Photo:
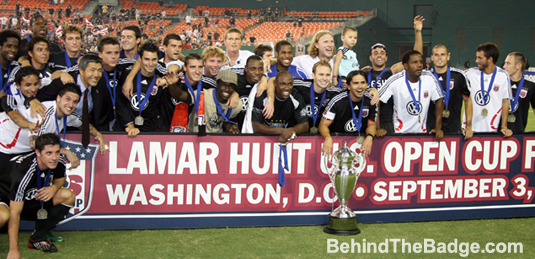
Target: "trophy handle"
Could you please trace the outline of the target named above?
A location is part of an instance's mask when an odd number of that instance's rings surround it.
[[[358,174],[357,177],[360,176],[360,175],[364,170],[366,166],[366,159],[363,154],[358,154],[356,157],[355,161],[354,159],[354,164],[358,164],[360,166],[356,167],[355,167],[357,171]]]

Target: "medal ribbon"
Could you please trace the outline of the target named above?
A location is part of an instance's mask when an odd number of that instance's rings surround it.
[[[360,134],[361,127],[362,123],[362,113],[364,100],[364,96],[362,97],[359,112],[359,116],[358,121],[357,121],[352,100],[351,99],[350,93],[348,90],[348,98],[350,103],[352,115],[353,122],[357,129],[358,130],[358,134]]]
[[[4,81],[4,75],[1,71],[3,71],[4,70],[0,69],[0,82],[2,88],[0,90],[4,90],[5,93],[7,83],[9,82],[9,78],[11,71],[11,67],[12,67],[10,63],[8,66],[7,78],[5,82]]]
[[[66,136],[67,120],[67,116],[63,116],[64,123],[63,126],[63,140],[61,142],[61,146],[63,149],[65,142]],[[61,133],[57,116],[57,111],[56,109],[55,119],[58,135],[58,136],[62,135],[59,133]]]
[[[113,90],[111,89],[109,77],[107,71],[104,71],[103,74],[104,77],[106,82],[106,85],[110,94],[110,98],[111,96],[113,106],[115,107],[116,93],[116,68],[114,68],[113,73],[114,73],[113,78],[113,83],[114,85]]]
[[[517,91],[515,97],[513,101],[510,100],[510,112],[513,113],[518,103],[519,99],[519,95],[523,87],[524,81],[524,76],[523,74],[519,83],[519,88],[518,86]]]
[[[195,93],[187,78],[184,79],[184,80],[187,87],[191,93],[193,98],[194,98],[194,103],[196,110],[197,114],[199,114],[200,97],[201,93],[201,81],[200,79],[197,83],[197,95],[195,98]]]
[[[280,144],[279,158],[279,162],[278,181],[280,186],[283,187],[284,187],[285,183],[285,170],[289,170],[288,165],[288,159],[286,146],[287,142],[286,144]],[[283,157],[284,159],[284,168],[283,165]]]
[[[484,87],[484,73],[485,72],[481,71],[481,75],[480,79],[481,89],[484,101],[484,107],[487,103],[487,99],[490,93],[495,77],[497,73],[497,67],[495,67],[491,79],[487,92],[485,94]]]
[[[214,102],[219,112],[223,117],[225,121],[226,122],[233,123],[231,124],[236,124],[236,122],[230,121],[230,116],[232,112],[232,108],[228,108],[226,116],[220,104],[217,100],[216,97],[216,92],[217,88],[214,88],[213,91],[213,96]]]
[[[137,95],[138,99],[139,111],[140,116],[149,98],[151,92],[155,84],[156,80],[156,75],[154,75],[151,83],[148,88],[147,93],[146,91],[145,97],[141,103],[140,105],[139,102],[140,98],[141,100],[141,70],[137,75],[137,79],[138,83],[137,88]]]
[[[37,177],[36,178],[37,182],[37,190],[42,189],[40,188],[45,187],[48,185],[50,178],[51,169],[48,169],[45,179],[44,185],[42,185],[41,180],[41,171],[39,167],[39,165],[36,166],[37,174],[36,173]],[[42,207],[44,204],[44,203],[41,199],[40,203]]]
[[[408,75],[406,74],[405,78],[406,84],[410,93],[414,103],[415,103],[416,108],[419,114],[420,112],[420,107],[421,89],[421,81],[420,79],[418,80],[419,84],[419,92],[418,90],[419,95],[418,98],[418,102],[416,102],[416,99],[411,87],[408,79]]]
[[[451,76],[450,67],[448,67],[447,70],[446,84],[446,88],[445,92],[443,89],[444,97],[445,106],[446,110],[447,110],[449,102],[450,90],[450,84]],[[434,75],[439,83],[440,83],[440,81],[437,72],[436,74],[436,70],[433,70]]]
[[[315,127],[318,115],[321,108],[326,97],[326,90],[324,90],[320,103],[318,107],[318,112],[315,112],[315,97],[314,84],[312,83],[310,87],[310,101],[313,123],[312,127]]]
[[[384,68],[376,79],[374,84],[371,85],[371,88],[376,88],[379,80],[380,80],[382,76],[387,70],[388,69]],[[372,80],[372,71],[374,70],[371,70],[368,74],[368,82],[370,83]]]
[[[68,68],[70,68],[72,65],[70,59],[70,58],[67,53],[67,51],[64,52],[65,58],[65,60]],[[79,57],[78,55],[77,60],[79,59],[81,55],[79,53]]]

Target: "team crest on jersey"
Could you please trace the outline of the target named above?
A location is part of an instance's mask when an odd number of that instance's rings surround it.
[[[450,89],[451,91],[454,87],[454,82],[452,79],[450,82]]]
[[[425,97],[423,98],[428,98],[429,96],[429,92],[427,91],[425,91],[423,96]]]
[[[494,85],[493,90],[496,92],[498,92],[499,88],[499,85]]]
[[[170,130],[170,132],[180,133],[184,133],[186,132],[186,128],[182,126],[172,126]]]
[[[363,108],[362,113],[362,117],[367,117],[369,113],[369,108]]]
[[[151,95],[153,96],[157,94],[158,90],[158,87],[155,85],[154,85],[151,91]]]
[[[523,88],[520,93],[519,95],[521,98],[525,98],[527,95],[528,90],[527,92],[527,90]]]
[[[99,150],[99,145],[90,143],[86,150],[81,144],[81,143],[68,140],[65,140],[65,148],[73,152],[80,160],[80,164],[77,168],[68,170],[67,177],[64,187],[72,190],[75,195],[75,203],[64,220],[58,224],[63,224],[83,214],[88,211],[91,204],[93,193],[94,169],[94,163],[96,155]]]

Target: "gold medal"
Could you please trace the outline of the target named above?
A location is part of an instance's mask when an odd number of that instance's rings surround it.
[[[135,117],[134,124],[138,126],[142,126],[144,123],[144,119],[143,117],[139,115],[140,116]]]
[[[487,116],[488,114],[488,110],[485,108],[484,108],[481,113],[482,116]]]
[[[315,134],[319,133],[318,132],[318,128],[317,127],[313,127],[310,129],[310,133]]]
[[[450,111],[446,108],[447,109],[443,110],[443,115],[442,113],[443,117],[444,118],[449,118],[450,114]]]
[[[46,220],[48,215],[47,211],[42,207],[42,208],[37,211],[37,219],[40,220]]]
[[[362,145],[364,141],[364,137],[360,136],[358,136],[357,139],[357,143],[361,145]]]
[[[418,116],[418,122],[421,123],[421,117],[419,113]]]
[[[514,114],[510,113],[509,113],[507,121],[510,123],[515,123],[516,119],[516,116]]]

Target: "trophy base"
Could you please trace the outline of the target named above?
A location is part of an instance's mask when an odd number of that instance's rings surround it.
[[[357,226],[357,217],[345,218],[341,218],[333,217],[329,215],[329,222],[328,226],[324,228],[324,232],[330,234],[345,236],[352,235],[356,235],[362,232],[360,230]]]

